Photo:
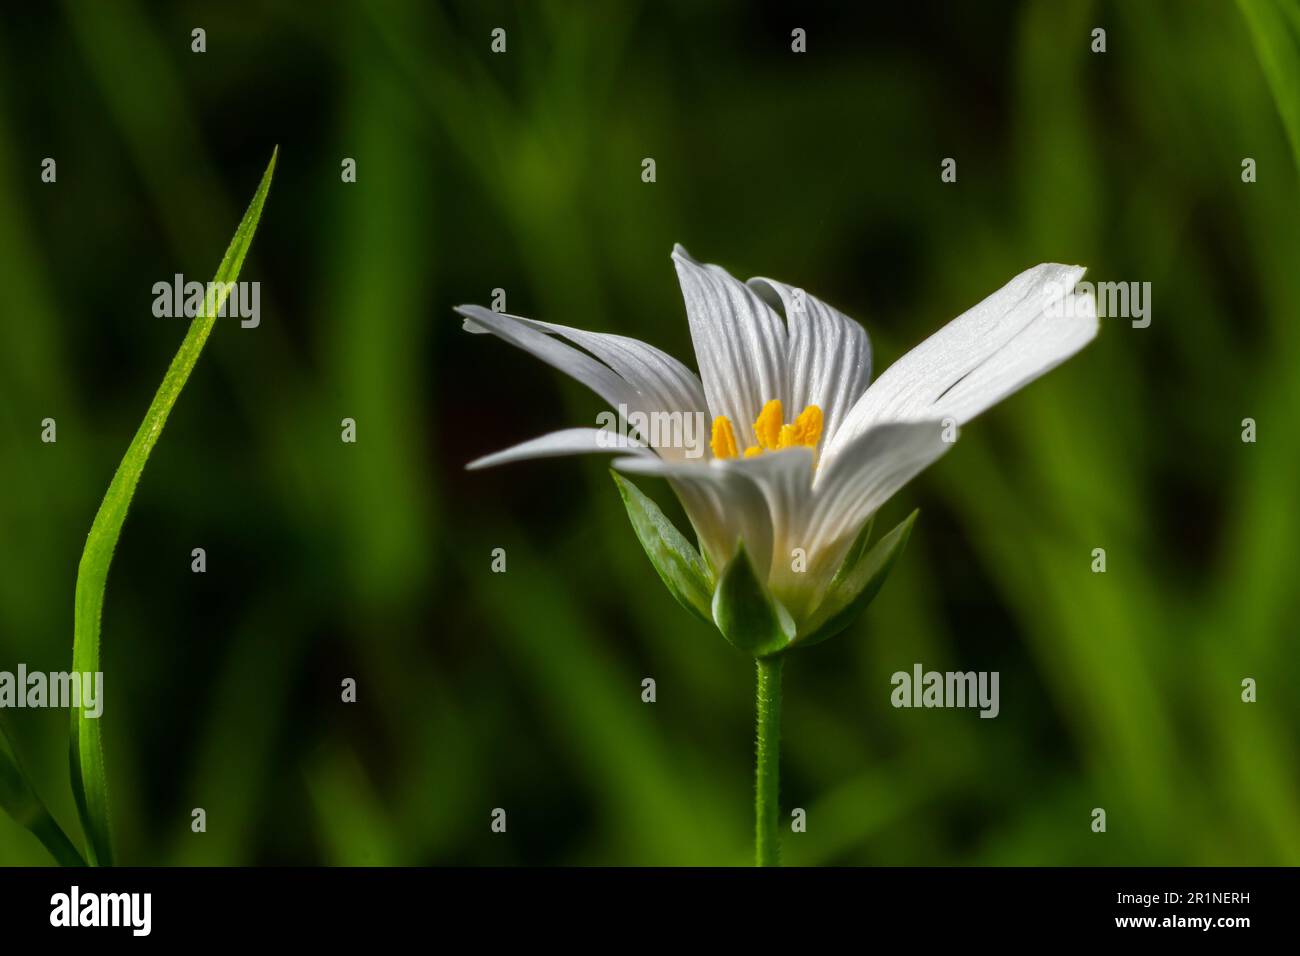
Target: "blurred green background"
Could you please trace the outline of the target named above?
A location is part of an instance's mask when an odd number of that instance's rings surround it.
[[[969,426],[955,450],[887,505],[878,528],[923,509],[902,566],[859,624],[787,665],[782,807],[808,810],[808,833],[784,838],[790,864],[1300,864],[1297,614],[1300,240],[1296,162],[1283,117],[1300,124],[1294,2],[1053,2],[824,6],[739,3],[116,3],[41,4],[0,25],[0,669],[69,667],[76,560],[103,492],[184,332],[180,320],[152,317],[153,282],[210,277],[275,143],[280,165],[243,279],[262,282],[261,328],[220,321],[140,485],[111,573],[103,623],[107,754],[120,862],[140,864],[733,864],[751,859],[753,665],[670,600],[632,534],[603,459],[549,460],[467,475],[466,460],[559,427],[594,424],[598,398],[497,340],[463,334],[451,306],[506,292],[510,312],[643,338],[694,363],[669,251],[674,241],[741,276],[770,275],[804,287],[863,322],[873,338],[876,370],[1024,269],[1044,260],[1087,264],[1091,279],[1153,283],[1151,327],[1110,319],[1085,353]],[[1001,671],[1001,714],[891,708],[889,675],[920,661],[929,669]],[[74,829],[64,711],[6,711],[8,735],[64,827]],[[35,838],[0,816],[0,863],[48,863]],[[666,484],[641,485],[680,519]],[[357,419],[358,444],[339,442],[341,418]],[[940,183],[942,158],[958,159],[958,183]],[[191,548],[207,549],[208,573],[190,573]],[[1242,678],[1258,680],[1258,704],[1240,702]],[[507,835],[489,831],[494,807],[509,811]],[[1107,809],[1108,833],[1090,832],[1092,807]],[[57,419],[58,444],[39,442],[44,417]],[[339,701],[344,677],[358,679],[358,703]],[[208,833],[190,832],[191,808],[207,810]],[[807,29],[808,53],[789,52],[793,28]],[[42,158],[57,159],[57,184],[40,182]],[[1107,53],[1090,53],[1092,28],[1107,29]],[[489,52],[492,28],[507,30],[506,54]],[[358,182],[340,182],[342,158],[357,159]],[[1240,441],[1244,417],[1258,420],[1258,443]],[[658,702],[641,703],[642,678],[656,678]],[[507,549],[508,573],[489,573],[496,547]],[[1108,573],[1090,573],[1095,547],[1107,549]],[[1241,182],[1242,158],[1257,160],[1258,183]],[[194,27],[207,30],[207,53],[189,51]],[[657,183],[641,182],[642,158],[657,160]]]

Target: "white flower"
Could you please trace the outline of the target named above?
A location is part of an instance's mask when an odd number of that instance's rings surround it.
[[[759,576],[797,628],[812,617],[865,522],[903,485],[952,446],[956,428],[1077,352],[1097,334],[1093,301],[1072,292],[1084,268],[1044,263],[1021,274],[913,349],[870,384],[871,350],[867,334],[856,322],[800,289],[762,277],[742,283],[718,266],[697,263],[679,244],[672,255],[681,285],[700,375],[655,347],[625,336],[591,332],[463,306],[466,330],[495,334],[586,384],[614,408],[622,405],[633,412],[703,414],[712,425],[709,455],[692,459],[679,447],[624,448],[613,466],[623,473],[665,476],[681,500],[716,578],[742,544]],[[594,428],[571,428],[543,436],[470,463],[472,469],[536,457],[611,451],[607,435]]]

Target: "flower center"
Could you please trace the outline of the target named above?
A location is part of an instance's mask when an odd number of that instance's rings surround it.
[[[808,405],[791,424],[783,423],[782,402],[777,398],[766,403],[753,425],[758,444],[744,449],[744,458],[753,457],[764,452],[802,446],[815,449],[820,439],[823,425],[823,416],[819,406]],[[713,422],[710,446],[716,459],[738,458],[739,451],[732,424],[726,416],[717,416]]]

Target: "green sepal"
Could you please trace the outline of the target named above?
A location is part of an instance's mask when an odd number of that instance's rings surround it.
[[[712,584],[709,569],[698,551],[678,530],[655,503],[632,483],[616,472],[610,471],[624,502],[633,528],[649,559],[667,588],[680,603],[706,623],[712,624],[711,607]]]
[[[862,527],[844,558],[833,580],[831,587],[833,589],[851,569],[855,568],[867,552],[874,527],[875,515],[873,514]]]
[[[800,646],[810,646],[834,636],[852,624],[878,594],[908,542],[912,528],[920,509],[914,511],[868,550],[865,545],[871,529],[871,522],[859,534],[828,589],[823,601],[805,627],[806,634],[800,634],[796,643]]]
[[[739,649],[756,657],[766,657],[779,652],[789,646],[795,635],[795,625],[787,610],[770,595],[756,574],[742,542],[720,576],[712,601],[713,621],[726,639]]]

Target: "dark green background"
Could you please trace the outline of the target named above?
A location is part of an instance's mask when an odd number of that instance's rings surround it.
[[[1110,319],[1085,353],[966,428],[957,448],[885,507],[881,527],[923,510],[897,574],[859,625],[787,664],[782,807],[808,809],[808,833],[784,840],[794,864],[1300,863],[1295,566],[1300,344],[1296,161],[1242,8],[1228,1],[791,5],[674,3],[62,3],[5,15],[0,37],[0,668],[67,669],[77,558],[101,496],[183,334],[182,321],[151,316],[154,281],[209,278],[275,144],[279,170],[243,279],[262,282],[262,327],[220,322],[141,482],[110,578],[103,625],[107,758],[122,863],[731,864],[751,859],[752,665],[670,600],[634,539],[602,459],[549,460],[467,475],[466,460],[556,428],[594,423],[600,400],[504,343],[463,333],[451,307],[506,289],[511,312],[644,338],[694,363],[669,251],[674,241],[742,276],[766,274],[803,286],[865,324],[880,368],[1025,268],[1045,260],[1089,265],[1089,279],[1153,283],[1151,328]],[[920,660],[927,668],[1001,671],[1001,715],[892,709],[889,675]],[[74,827],[63,711],[5,713],[10,737],[64,826]],[[47,862],[34,837],[0,817],[0,863]],[[509,810],[508,834],[489,832],[492,807]],[[357,445],[338,441],[343,416],[358,420]],[[339,702],[342,678],[359,680],[359,703]],[[58,419],[58,444],[39,442],[42,418]],[[192,547],[207,549],[207,575],[189,572]],[[358,183],[340,183],[342,157],[357,158]],[[792,28],[808,30],[808,54],[790,53]],[[958,159],[958,183],[940,183],[942,158]],[[1259,681],[1259,703],[1240,702],[1243,677]],[[508,30],[508,53],[488,52],[495,26]],[[207,53],[190,53],[190,29],[207,29]],[[45,156],[58,160],[57,185],[38,179]],[[1108,833],[1090,832],[1092,808],[1108,810]],[[1258,161],[1258,183],[1241,183],[1242,157]],[[1095,26],[1108,30],[1108,52],[1088,51]],[[1258,420],[1258,443],[1241,443],[1242,418]],[[488,572],[495,547],[508,551],[506,575]],[[207,809],[208,833],[190,833],[195,806]],[[1107,574],[1089,571],[1095,547],[1108,550]],[[639,700],[645,676],[657,679],[658,703]],[[639,177],[646,156],[657,159],[657,183]],[[642,486],[668,506],[666,485]]]

